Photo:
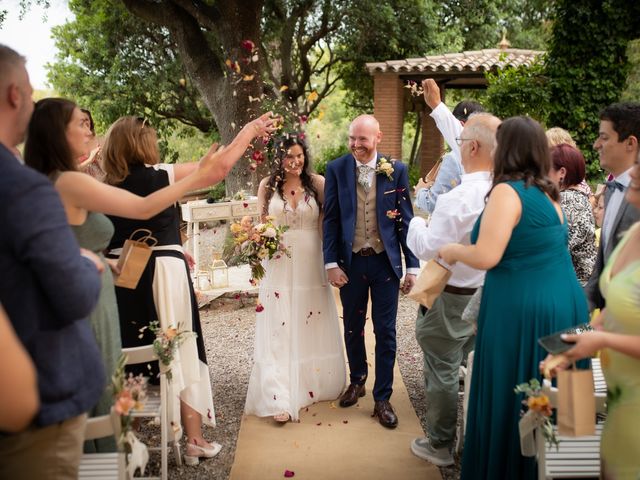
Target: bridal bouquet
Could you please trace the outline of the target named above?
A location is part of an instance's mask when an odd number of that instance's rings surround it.
[[[290,256],[290,252],[282,242],[282,237],[284,233],[289,227],[284,225],[279,227],[273,224],[273,217],[267,216],[264,222],[254,226],[251,217],[245,217],[238,223],[233,223],[230,228],[232,233],[234,246],[233,250],[232,261],[239,263],[246,263],[250,264],[252,277],[250,281],[253,284],[263,278],[265,271],[262,261],[266,259],[280,258],[283,255]]]

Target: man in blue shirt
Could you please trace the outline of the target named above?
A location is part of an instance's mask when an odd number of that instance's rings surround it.
[[[80,249],[70,228],[60,199],[51,182],[41,174],[21,164],[14,153],[16,145],[23,142],[33,107],[32,90],[25,67],[25,59],[8,47],[0,45],[0,226],[0,300],[18,336],[32,359],[37,371],[40,407],[33,424],[25,431],[12,435],[0,433],[0,478],[77,479],[87,412],[94,406],[102,392],[105,381],[104,369],[96,342],[87,319],[97,302],[100,289],[99,269],[105,268],[94,254]]]

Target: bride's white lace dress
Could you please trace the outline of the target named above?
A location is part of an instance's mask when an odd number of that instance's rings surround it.
[[[300,409],[318,401],[337,399],[344,387],[346,379],[345,363],[337,310],[331,288],[327,283],[318,224],[319,208],[313,196],[300,200],[295,211],[275,192],[270,201],[269,213],[278,225],[289,225],[289,230],[282,236],[292,255],[268,261],[265,275],[261,282],[259,300],[265,310],[256,314],[256,323],[253,366],[246,399],[245,413],[260,416],[272,416],[286,412],[296,421]]]

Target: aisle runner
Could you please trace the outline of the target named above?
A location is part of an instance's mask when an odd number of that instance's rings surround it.
[[[410,442],[416,437],[425,435],[412,407],[396,363],[394,377],[394,392],[391,400],[399,419],[399,426],[393,430],[384,429],[371,415],[373,408],[372,388],[373,384],[373,373],[367,382],[367,393],[356,406],[341,408],[337,402],[323,402],[311,406],[300,413],[300,422],[278,425],[271,418],[243,417],[238,439],[234,463],[229,477],[233,480],[274,480],[284,478],[287,470],[294,473],[295,480],[370,480],[395,478],[405,480],[419,479],[426,480],[441,478],[438,468],[410,453]],[[371,364],[370,372],[374,371],[374,339],[370,321],[368,321],[366,332],[368,356]]]

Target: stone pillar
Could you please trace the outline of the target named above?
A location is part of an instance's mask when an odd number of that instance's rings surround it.
[[[404,113],[404,98],[405,90],[403,87],[403,83],[396,74],[374,74],[374,114],[378,121],[383,135],[379,151],[394,158],[400,159],[402,154],[402,144]]]
[[[430,115],[431,109],[425,105],[425,110],[423,113],[422,133],[420,157],[420,171],[422,176],[426,175],[431,169],[442,155],[444,151],[444,140],[433,119]],[[440,85],[442,102],[445,96],[444,86]]]

